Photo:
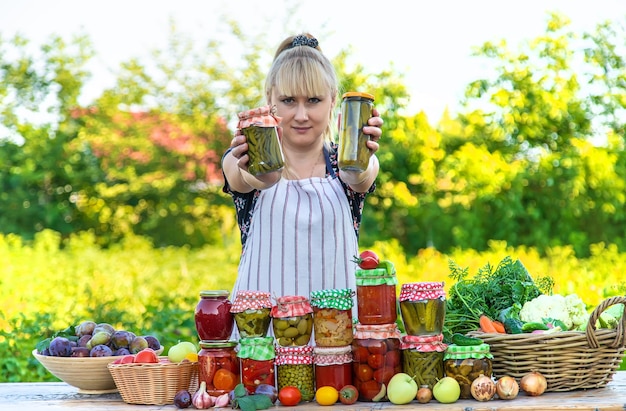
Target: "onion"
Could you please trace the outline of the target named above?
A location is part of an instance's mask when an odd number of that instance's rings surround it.
[[[417,393],[416,398],[417,399],[419,403],[427,403],[431,401],[432,397],[432,390],[430,389],[428,385],[422,385],[419,389]]]
[[[475,399],[479,401],[487,401],[491,400],[494,396],[496,392],[496,386],[491,378],[482,374],[472,381],[470,388],[471,395]]]
[[[513,377],[509,376],[504,376],[497,380],[496,385],[496,392],[499,398],[505,400],[510,400],[516,398],[519,392],[519,386],[517,382]]]
[[[540,373],[536,371],[533,371],[525,375],[524,375],[520,381],[520,387],[524,392],[530,396],[538,396],[543,394],[547,388],[547,381],[545,377]]]

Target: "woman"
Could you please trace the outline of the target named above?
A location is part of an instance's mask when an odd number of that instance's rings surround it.
[[[248,172],[248,147],[245,136],[238,130],[222,160],[222,165],[225,181],[224,192],[231,194],[235,204],[243,249],[232,296],[239,290],[256,290],[270,292],[272,296],[300,295],[308,297],[313,290],[341,288],[355,288],[354,273],[357,265],[352,261],[358,254],[358,235],[365,196],[374,190],[379,164],[376,155],[383,122],[376,110],[363,131],[372,138],[367,144],[371,154],[368,168],[362,173],[339,170],[337,166],[337,147],[333,138],[333,113],[337,105],[338,81],[332,64],[322,53],[315,38],[308,34],[288,37],[279,46],[265,84],[266,100],[280,120],[279,134],[286,165],[283,169],[256,177]]]

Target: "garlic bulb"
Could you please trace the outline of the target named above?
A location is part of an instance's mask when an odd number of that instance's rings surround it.
[[[198,390],[193,394],[192,399],[192,403],[196,409],[207,409],[213,406],[214,402],[214,398],[206,390],[206,382],[202,381]]]

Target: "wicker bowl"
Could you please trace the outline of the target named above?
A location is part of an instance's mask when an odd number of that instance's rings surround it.
[[[159,357],[160,363],[145,363],[109,364],[108,369],[114,380],[124,402],[129,404],[158,405],[172,404],[176,393],[181,390],[187,390],[192,394],[198,390],[198,362],[183,361],[178,363],[169,362],[166,357]]]
[[[68,384],[77,388],[79,393],[88,394],[93,394],[114,393],[118,391],[107,365],[120,357],[115,356],[99,357],[60,357],[40,355],[35,348],[32,352],[33,356],[53,375]],[[163,346],[157,352],[159,355],[163,350]]]

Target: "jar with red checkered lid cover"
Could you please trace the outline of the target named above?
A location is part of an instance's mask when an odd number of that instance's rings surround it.
[[[289,386],[294,386],[298,388],[302,396],[302,401],[312,401],[315,394],[315,387],[313,357],[313,347],[309,345],[307,346],[296,346],[290,347],[276,346],[276,369],[278,388],[279,392],[283,388]]]
[[[272,305],[270,297],[270,293],[261,291],[241,290],[238,291],[232,304],[231,312],[233,313],[236,325],[240,335],[243,338],[266,337],[271,321],[270,313]]]
[[[284,296],[276,299],[276,304],[271,309],[272,327],[276,341],[281,346],[304,346],[309,344],[313,330],[313,311],[308,298],[303,296]]]
[[[402,285],[399,299],[400,311],[405,330],[408,335],[422,336],[427,335],[438,335],[442,333],[445,316],[446,295],[443,282],[418,282],[414,283],[407,283]]]

